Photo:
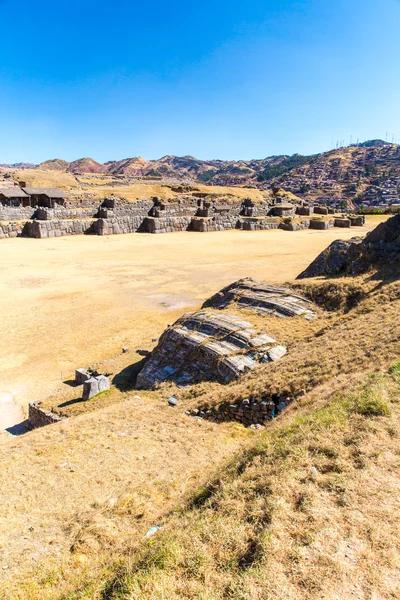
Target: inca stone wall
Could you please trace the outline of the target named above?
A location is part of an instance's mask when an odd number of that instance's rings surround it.
[[[209,218],[200,218],[196,217],[191,219],[190,228],[191,231],[203,232],[220,231],[228,230],[238,228],[240,228],[240,221],[237,216],[223,215],[225,216],[216,216]]]
[[[267,230],[278,229],[280,224],[280,220],[272,218],[240,218],[240,228],[244,230],[250,231],[263,230]]]
[[[37,209],[30,207],[11,207],[5,206],[0,203],[0,221],[23,221],[28,220],[34,218],[35,213]]]
[[[40,402],[29,403],[28,414],[28,418],[31,428],[37,428],[42,427],[54,423],[59,422],[64,420],[63,418],[53,413],[44,410],[40,408]]]
[[[310,219],[304,219],[300,221],[295,221],[289,220],[291,221],[281,223],[278,228],[288,231],[297,231],[307,229],[311,228],[310,227]]]
[[[261,425],[268,421],[272,420],[276,415],[276,407],[274,402],[270,401],[254,402],[246,399],[238,403],[232,404],[222,404],[216,409],[196,409],[190,413],[193,415],[210,420],[218,423],[230,421],[238,422],[247,427],[258,424]]]
[[[328,229],[334,226],[334,219],[325,220],[319,219],[311,219],[309,228],[312,229],[323,230]]]
[[[40,220],[81,220],[95,217],[98,211],[98,204],[94,207],[75,208],[59,207],[53,209],[42,207],[38,207],[34,216],[35,219]]]
[[[101,218],[97,220],[93,227],[94,233],[101,235],[123,234],[130,233],[136,233],[143,222],[143,217],[136,215],[138,216],[122,216],[118,218]]]
[[[276,202],[269,203],[265,201],[256,206],[250,199],[235,202],[216,200],[201,193],[198,198],[185,196],[174,202],[169,202],[156,198],[131,203],[127,198],[106,197],[99,206],[99,200],[92,197],[71,200],[66,205],[53,208],[7,207],[0,204],[0,218],[7,222],[0,225],[0,238],[23,236],[39,238],[58,237],[68,235],[88,234],[107,235],[131,233],[166,233],[182,231],[211,232],[239,229],[250,231],[275,229],[280,228],[287,231],[296,231],[308,228],[317,229],[326,229],[334,226],[341,227],[359,226],[365,224],[365,217],[354,215],[348,217],[296,219],[294,214],[312,216],[313,207]],[[326,207],[315,207],[320,208],[323,213]]]
[[[29,229],[29,237],[38,238],[49,238],[73,235],[78,235],[86,233],[92,233],[95,221],[89,220],[58,220],[54,221],[31,221]]]
[[[144,219],[140,229],[141,232],[154,234],[159,233],[167,233],[188,230],[190,224],[192,220],[192,216],[186,216],[176,217],[168,216],[159,218],[147,217]]]
[[[25,223],[21,223],[14,221],[16,222],[4,223],[0,223],[0,239],[9,238],[21,237],[23,234]]]

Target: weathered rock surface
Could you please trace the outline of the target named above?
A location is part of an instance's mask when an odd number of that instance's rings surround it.
[[[331,243],[329,247],[319,254],[315,260],[299,275],[297,279],[327,275],[352,274],[364,272],[369,269],[372,265],[380,262],[386,264],[398,264],[400,249],[400,215],[396,215],[381,223],[364,238],[353,238],[349,241],[337,240]]]
[[[157,383],[168,380],[184,385],[204,380],[209,380],[227,383],[259,365],[279,358],[286,353],[286,348],[279,346],[275,340],[266,334],[261,334],[248,322],[238,317],[227,314],[217,314],[206,311],[200,311],[182,316],[176,323],[165,331],[160,340],[158,345],[138,376],[136,387],[140,389],[149,389]]]
[[[360,245],[360,241],[354,239],[348,241],[340,240],[336,240],[330,244],[330,246],[320,253],[317,257],[296,279],[300,279],[325,275],[337,275],[346,272],[351,262],[351,257],[356,258],[355,248],[352,247]]]
[[[303,316],[307,319],[312,319],[316,317],[316,308],[311,301],[291,290],[287,288],[264,284],[251,278],[244,278],[224,288],[205,302],[203,308],[209,307],[218,308],[225,308],[235,302],[239,308],[253,309],[260,314],[282,317],[286,317]]]

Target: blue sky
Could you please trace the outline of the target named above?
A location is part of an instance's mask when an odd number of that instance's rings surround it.
[[[71,160],[88,155],[101,162],[133,156],[158,158],[166,154],[193,155],[199,158],[245,159],[260,158],[274,154],[313,153],[331,148],[337,140],[354,141],[395,135],[400,142],[400,51],[399,47],[400,5],[399,0],[305,0],[301,1],[221,0],[194,2],[177,0],[145,2],[129,0],[0,0],[1,39],[0,52],[0,162],[39,161],[57,157]]]

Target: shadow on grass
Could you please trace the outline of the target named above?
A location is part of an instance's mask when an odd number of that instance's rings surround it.
[[[23,421],[22,422],[7,428],[6,429],[7,432],[14,436],[19,436],[24,434],[31,430],[31,427],[29,421],[27,419]]]
[[[77,382],[74,380],[67,380],[63,381],[63,383],[69,386],[74,388],[79,386],[82,385],[81,383]]]
[[[148,357],[146,355],[143,359],[136,362],[126,367],[119,373],[115,375],[112,382],[120,391],[124,392],[129,391],[135,388],[137,376],[143,367]]]
[[[66,401],[58,405],[58,408],[61,408],[69,406],[75,404],[83,402],[87,402],[80,397],[70,400]]]

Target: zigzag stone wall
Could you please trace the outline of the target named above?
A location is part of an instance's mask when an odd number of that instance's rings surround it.
[[[29,237],[38,238],[49,238],[73,235],[78,235],[86,233],[92,233],[94,228],[94,220],[57,220],[55,221],[33,221],[27,224],[29,227]]]

